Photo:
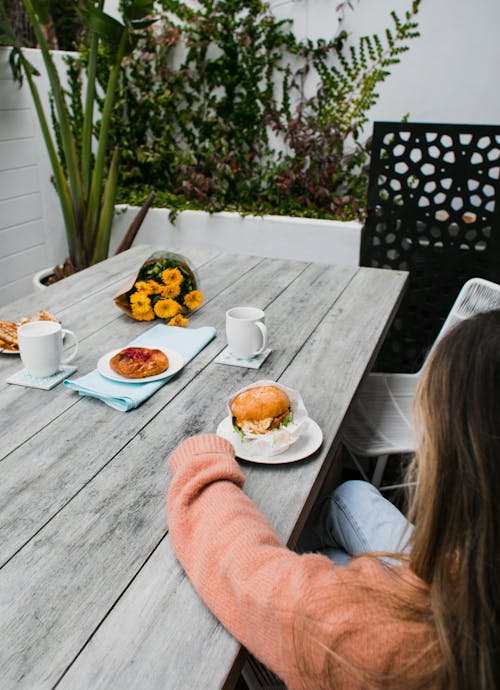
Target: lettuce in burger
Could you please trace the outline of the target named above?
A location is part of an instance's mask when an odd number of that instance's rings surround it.
[[[276,386],[265,385],[267,386],[258,386],[246,389],[235,397],[230,406],[234,428],[240,435],[253,434],[265,434],[282,426],[287,426],[292,420],[292,415],[289,398],[285,392]]]

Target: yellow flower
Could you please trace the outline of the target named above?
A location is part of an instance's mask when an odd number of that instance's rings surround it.
[[[135,320],[144,321],[152,320],[156,317],[152,308],[145,311],[137,311],[133,305],[132,308],[132,315]]]
[[[168,325],[171,326],[185,327],[188,323],[188,319],[178,314],[168,322]]]
[[[162,280],[165,285],[169,285],[174,284],[179,285],[183,282],[184,278],[181,272],[178,268],[170,268],[172,269],[167,269],[162,272]]]
[[[162,287],[160,284],[153,280],[147,281],[140,281],[136,282],[134,286],[137,291],[143,293],[147,295],[156,294],[160,294]]]
[[[161,287],[161,295],[165,298],[171,298],[173,299],[177,297],[181,291],[180,284],[176,283],[171,283]]]
[[[149,280],[148,283],[149,283],[150,293],[153,294],[162,294],[163,286],[154,280]]]
[[[180,307],[178,303],[171,299],[162,299],[157,301],[154,307],[154,311],[156,315],[160,318],[168,319],[177,315],[180,311]]]
[[[146,313],[152,309],[151,301],[147,293],[141,290],[130,295],[130,302],[133,310],[137,313]]]
[[[203,301],[203,296],[201,292],[197,290],[193,290],[186,294],[184,298],[184,304],[191,310],[195,309],[200,306]]]

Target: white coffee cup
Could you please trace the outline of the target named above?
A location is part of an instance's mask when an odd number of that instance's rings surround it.
[[[261,309],[250,307],[237,307],[231,309],[226,312],[226,336],[229,349],[233,356],[239,359],[249,359],[261,353],[265,349],[267,342],[267,330],[264,323],[265,313]]]
[[[62,328],[60,324],[52,321],[33,321],[18,327],[18,340],[21,359],[25,367],[32,376],[38,378],[43,378],[51,376],[59,371],[61,364],[66,364],[73,360],[78,350],[77,338],[73,332]],[[62,359],[63,336],[67,336],[69,340],[73,340],[74,351],[66,358]]]

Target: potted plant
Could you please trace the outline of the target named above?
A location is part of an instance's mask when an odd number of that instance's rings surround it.
[[[141,31],[154,22],[150,16],[153,9],[153,0],[124,0],[122,7],[123,23],[103,12],[103,0],[71,1],[78,7],[89,35],[89,47],[86,71],[86,91],[82,109],[82,129],[76,132],[70,117],[71,105],[52,58],[46,37],[49,23],[48,3],[43,0],[23,0],[39,46],[50,83],[53,129],[45,112],[35,80],[38,72],[27,59],[20,43],[8,20],[3,3],[0,7],[0,39],[12,46],[9,61],[15,78],[21,85],[25,77],[29,87],[47,150],[53,174],[53,183],[57,192],[63,217],[69,253],[65,263],[67,274],[99,262],[108,257],[110,234],[114,211],[119,165],[119,146],[110,147],[109,132],[118,79],[123,58],[133,49]],[[97,74],[98,56],[103,53],[107,55],[110,65],[102,112],[98,121],[98,103],[101,96],[98,90]]]

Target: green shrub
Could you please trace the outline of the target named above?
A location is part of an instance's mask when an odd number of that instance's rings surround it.
[[[382,35],[363,36],[349,46],[345,32],[332,40],[298,42],[294,37],[289,20],[276,21],[264,0],[199,0],[195,7],[188,7],[178,0],[162,0],[164,14],[139,42],[135,51],[125,59],[110,134],[121,153],[118,201],[140,205],[154,189],[156,205],[165,205],[177,211],[190,208],[347,219],[362,218],[365,209],[369,150],[361,135],[369,110],[378,99],[378,88],[418,34],[416,19],[420,0],[413,1],[403,20],[393,11],[391,28]],[[303,85],[306,76],[317,75],[317,88],[312,98],[305,98]],[[104,84],[107,77],[104,63],[100,74]]]

